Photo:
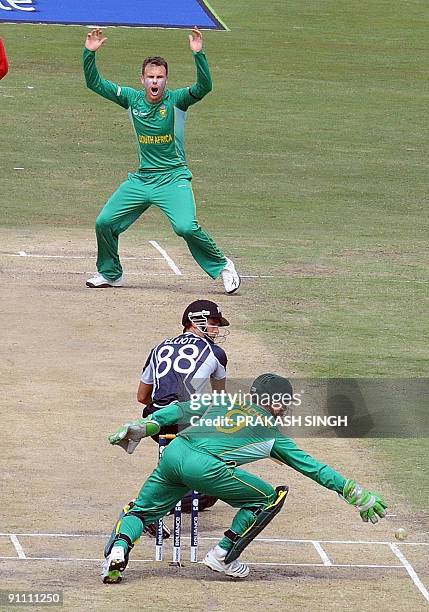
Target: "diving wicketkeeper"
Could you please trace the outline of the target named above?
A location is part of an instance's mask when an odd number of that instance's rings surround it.
[[[221,401],[215,401],[209,406],[197,407],[189,402],[171,405],[159,410],[150,417],[126,424],[108,438],[110,443],[121,446],[131,454],[142,438],[157,434],[161,426],[179,423],[191,423],[166,448],[158,465],[144,484],[134,505],[123,517],[117,536],[108,551],[102,574],[104,582],[119,582],[134,543],[141,535],[146,526],[163,517],[187,491],[194,489],[216,497],[239,509],[223,538],[204,558],[203,563],[211,569],[236,578],[245,578],[249,573],[249,567],[237,559],[242,551],[282,508],[288,492],[287,486],[274,488],[256,475],[243,470],[238,466],[266,458],[272,458],[291,467],[325,487],[338,493],[344,500],[358,509],[363,521],[374,523],[385,516],[386,504],[378,494],[370,492],[351,479],[347,479],[329,466],[319,462],[297,446],[293,440],[283,435],[276,425],[272,423],[272,417],[281,414],[282,409],[277,399],[268,409],[255,403],[231,405],[223,396]],[[288,380],[272,374],[263,374],[254,381],[251,390],[255,398],[292,397],[292,389]]]

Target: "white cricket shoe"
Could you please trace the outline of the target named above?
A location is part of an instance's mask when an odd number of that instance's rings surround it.
[[[241,562],[237,559],[228,564],[225,564],[224,559],[227,553],[228,552],[217,545],[207,553],[202,563],[214,571],[224,573],[229,576],[236,578],[243,578],[247,577],[250,571],[249,566]]]
[[[123,547],[119,546],[114,546],[109,555],[105,560],[102,567],[102,574],[103,583],[107,584],[118,583],[122,581],[122,572],[126,569],[128,559],[125,558],[125,552]]]
[[[227,259],[227,263],[221,274],[224,285],[225,290],[227,294],[232,294],[236,292],[240,287],[241,281],[240,277],[235,268],[234,263],[230,259],[226,258]]]
[[[108,279],[99,273],[94,276],[86,281],[86,286],[92,288],[97,288],[118,287],[123,287],[123,276],[114,281]]]

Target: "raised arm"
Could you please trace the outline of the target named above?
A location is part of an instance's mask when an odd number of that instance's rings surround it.
[[[91,51],[95,52],[108,40],[107,37],[104,37],[101,29],[95,29],[90,32],[87,35],[85,43],[85,48]]]
[[[86,35],[85,46],[83,57],[83,68],[87,87],[103,97],[116,103],[124,108],[129,108],[129,103],[130,89],[121,87],[117,84],[102,78],[98,71],[96,63],[95,55],[98,50],[108,39],[104,37],[101,29],[94,29]]]
[[[189,87],[181,89],[175,90],[176,99],[175,100],[175,105],[182,110],[186,111],[188,107],[198,102],[212,90],[212,80],[208,63],[203,47],[203,39],[202,34],[197,28],[193,28],[192,32],[189,36],[189,45],[194,57],[196,68],[196,82]]]
[[[189,40],[190,48],[194,55],[197,72],[197,82],[189,88],[190,94],[196,101],[200,100],[212,90],[212,81],[207,59],[203,47],[203,37],[201,31],[193,27],[192,32],[189,36]]]

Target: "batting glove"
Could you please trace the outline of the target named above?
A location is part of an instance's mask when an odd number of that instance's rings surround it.
[[[376,493],[370,492],[357,483],[356,481],[349,479],[345,484],[342,497],[350,504],[354,506],[359,510],[361,518],[365,522],[377,523],[379,518],[385,517],[387,505],[381,497]]]
[[[148,418],[144,418],[128,423],[126,423],[115,432],[108,437],[110,444],[114,445],[118,445],[125,450],[128,454],[132,454],[141,440],[142,438],[152,436],[158,434],[160,430],[159,424],[150,417]]]

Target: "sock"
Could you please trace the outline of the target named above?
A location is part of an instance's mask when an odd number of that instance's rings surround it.
[[[215,546],[214,551],[217,557],[222,558],[224,558],[229,550],[231,548],[226,548],[222,546],[222,540],[220,543]]]
[[[225,537],[220,540],[216,547],[216,548],[220,548],[227,552],[232,548],[233,544],[233,543],[230,539],[225,536]]]
[[[128,550],[128,543],[123,540],[117,540],[114,545],[116,547],[122,547],[124,550],[126,554]]]

